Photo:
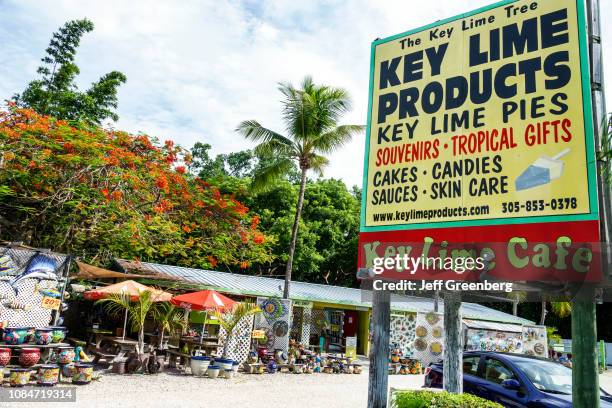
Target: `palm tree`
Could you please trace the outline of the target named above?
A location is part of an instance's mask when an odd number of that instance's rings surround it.
[[[261,312],[261,310],[255,303],[243,302],[239,302],[229,311],[222,312],[217,310],[213,310],[212,313],[218,320],[220,325],[226,332],[226,337],[224,343],[224,347],[222,355],[222,358],[226,358],[229,351],[229,343],[231,339],[233,331],[243,318]]]
[[[159,338],[158,347],[161,350],[163,346],[164,335],[167,331],[170,335],[175,332],[182,332],[187,326],[186,314],[184,310],[175,306],[168,302],[160,302],[154,307],[152,312],[154,320],[160,330],[160,334]]]
[[[286,136],[262,126],[259,122],[252,120],[242,122],[236,130],[247,139],[259,143],[254,150],[257,156],[272,160],[254,175],[252,185],[255,190],[267,188],[293,168],[294,163],[298,164],[301,174],[300,188],[292,231],[286,270],[283,297],[289,298],[291,275],[299,225],[308,171],[311,170],[322,176],[322,169],[330,162],[325,156],[340,148],[350,140],[352,136],[363,130],[362,125],[339,125],[340,117],[350,110],[350,98],[346,90],[315,84],[311,77],[305,77],[299,89],[288,83],[281,83],[278,88],[284,96],[282,117],[286,128]]]
[[[105,309],[110,315],[119,316],[123,313],[127,312],[128,319],[131,324],[131,329],[138,332],[138,353],[141,354],[144,352],[144,327],[146,319],[150,316],[155,306],[150,291],[144,291],[140,293],[137,301],[131,301],[129,294],[124,293],[120,294],[112,294],[108,297],[96,301],[96,304],[103,304]]]
[[[570,316],[572,312],[572,306],[571,302],[551,302],[551,308],[554,314],[560,318],[564,318]],[[547,302],[545,299],[541,301],[541,305],[542,309],[541,310],[540,325],[544,325],[546,316],[548,312],[547,313],[546,306]]]

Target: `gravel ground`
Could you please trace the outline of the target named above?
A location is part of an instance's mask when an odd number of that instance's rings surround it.
[[[250,408],[299,407],[317,408],[356,407],[365,407],[367,400],[367,388],[368,376],[366,370],[360,375],[321,374],[299,375],[278,373],[274,375],[251,375],[237,374],[232,380],[220,379],[197,378],[176,372],[172,372],[155,375],[123,375],[105,374],[101,379],[88,385],[77,387],[77,403],[51,404],[52,407],[141,407],[229,407],[236,408],[246,406]],[[389,377],[389,385],[394,388],[413,389],[421,388],[423,382],[423,375],[411,375],[405,376],[395,375]],[[612,393],[612,370],[600,377],[601,386]],[[20,408],[41,407],[41,403],[0,404],[1,406]]]

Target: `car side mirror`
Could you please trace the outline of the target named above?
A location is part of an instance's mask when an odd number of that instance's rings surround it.
[[[504,388],[511,390],[519,390],[520,388],[520,383],[515,379],[506,379],[508,380],[504,380],[501,384]]]

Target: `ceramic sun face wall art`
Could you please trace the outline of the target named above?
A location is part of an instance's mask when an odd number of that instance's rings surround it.
[[[270,298],[257,298],[257,303],[262,311],[255,316],[255,329],[264,330],[266,334],[267,341],[266,345],[269,350],[273,351],[276,349],[280,349],[287,353],[289,342],[289,329],[291,325],[292,304],[290,299]]]
[[[427,313],[417,313],[415,324],[415,339],[413,343],[413,356],[421,362],[424,367],[428,366],[431,363],[443,359],[444,345],[444,327],[443,314],[439,313],[429,312]]]

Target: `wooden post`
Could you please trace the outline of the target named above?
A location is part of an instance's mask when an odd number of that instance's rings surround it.
[[[390,316],[390,293],[386,290],[372,290],[372,328],[373,334],[370,356],[368,399],[368,408],[387,408],[388,371]]]
[[[586,300],[581,300],[574,303],[572,309],[572,350],[573,360],[572,379],[573,383],[572,392],[573,407],[578,408],[598,408],[600,405],[597,354],[596,320],[595,305],[594,301]]]
[[[463,351],[462,330],[462,323],[460,311],[461,301],[461,297],[459,292],[446,292],[444,295],[444,316],[445,338],[443,369],[443,386],[445,390],[451,393],[459,394],[463,392],[463,383],[462,360]]]

